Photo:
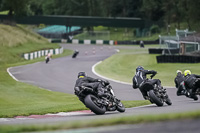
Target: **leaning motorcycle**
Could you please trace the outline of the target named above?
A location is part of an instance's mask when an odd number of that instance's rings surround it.
[[[45,60],[46,64],[50,61],[50,57],[45,57]]]
[[[194,86],[197,88],[195,92],[195,96],[193,97],[192,97],[195,101],[198,100],[197,94],[198,95],[200,96],[200,78],[197,78],[194,82]],[[190,89],[189,91],[190,95],[192,93],[192,89]],[[190,97],[190,96],[189,95],[189,97]]]
[[[148,99],[151,103],[155,103],[158,106],[163,106],[165,102],[168,105],[172,105],[172,103],[166,91],[166,88],[165,90],[162,86],[162,88],[157,88],[159,87],[155,84],[156,85],[151,84],[151,82],[147,82],[152,79],[147,79],[147,80],[143,85],[143,87],[147,92],[149,99]]]
[[[103,96],[99,97],[97,94],[97,92],[92,89],[88,87],[84,87],[84,86],[77,88],[81,91],[78,92],[78,95],[76,91],[75,93],[79,98],[85,105],[88,108],[93,112],[98,115],[102,115],[103,114],[107,111],[116,111],[116,110],[120,112],[125,112],[125,108],[121,101],[114,96],[114,93],[111,86],[109,82],[108,81],[106,85],[106,83],[102,82],[103,86],[104,84],[105,93],[109,94],[111,96]]]

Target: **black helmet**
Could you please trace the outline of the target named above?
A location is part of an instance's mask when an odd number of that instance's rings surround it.
[[[80,78],[82,78],[86,76],[86,73],[84,72],[79,72],[78,74],[78,78],[82,77]]]
[[[136,72],[143,70],[145,69],[141,66],[139,66],[136,68]]]

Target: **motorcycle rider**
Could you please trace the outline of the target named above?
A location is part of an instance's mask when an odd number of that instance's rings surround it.
[[[78,75],[78,80],[77,78],[75,86],[74,90],[75,88],[75,93],[83,103],[83,98],[82,100],[79,96],[79,93],[81,88],[79,87],[88,87],[95,90],[97,92],[98,96],[102,97],[103,96],[109,96],[111,95],[104,92],[105,89],[103,88],[104,86],[104,84],[108,84],[107,82],[99,79],[95,79],[87,76],[85,72],[79,72]]]
[[[156,71],[152,70],[145,70],[142,66],[138,66],[136,69],[136,73],[134,77],[133,78],[133,86],[131,86],[135,89],[139,88],[139,89],[141,92],[145,100],[150,98],[148,97],[147,92],[148,91],[145,91],[143,87],[144,83],[148,81],[150,83],[153,85],[155,85],[156,84],[159,89],[162,89],[161,82],[159,79],[147,79],[147,75],[150,74],[152,75],[149,77],[153,78],[157,73]]]
[[[190,94],[189,93],[186,89],[185,86],[185,81],[184,83],[185,78],[183,74],[182,75],[182,71],[178,70],[176,72],[177,74],[174,80],[175,84],[175,86],[177,89],[177,96],[186,95],[184,96],[189,97]]]
[[[199,80],[200,76],[200,75],[192,74],[190,70],[186,70],[184,71],[185,79],[185,84],[186,88],[191,90],[191,96],[194,100],[198,100],[198,98],[195,94],[196,91],[198,87],[199,87],[198,84],[200,79]]]
[[[49,52],[46,56],[45,59],[47,64],[51,59],[52,57],[52,54]]]

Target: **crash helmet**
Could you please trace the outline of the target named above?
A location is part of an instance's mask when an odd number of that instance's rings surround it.
[[[189,70],[185,70],[184,73],[185,76],[190,75],[191,75],[191,71]]]
[[[176,73],[177,75],[178,73],[182,74],[182,71],[181,70],[177,70]]]
[[[139,66],[136,68],[136,72],[144,70],[145,69],[141,66]]]
[[[84,72],[79,72],[78,74],[78,78],[84,78],[86,75],[86,73]]]

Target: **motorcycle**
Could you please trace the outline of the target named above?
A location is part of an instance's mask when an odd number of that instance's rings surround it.
[[[197,88],[195,92],[195,95],[194,96],[190,95],[192,94],[192,89],[189,89],[189,91],[186,87],[186,89],[188,92],[188,96],[186,96],[195,100],[195,101],[198,100],[197,94],[198,95],[200,96],[200,78],[197,78],[194,83],[194,84]]]
[[[195,82],[195,84],[197,87],[197,89],[195,93],[196,95],[200,95],[200,78],[197,78]]]
[[[46,64],[50,61],[50,57],[45,57],[45,60]]]
[[[107,111],[116,111],[116,110],[120,112],[125,112],[125,108],[121,101],[114,96],[114,93],[111,86],[109,82],[107,84],[103,83],[102,83],[104,87],[105,90],[106,91],[104,92],[111,96],[103,96],[99,97],[97,94],[97,92],[92,89],[88,87],[86,87],[82,86],[77,88],[80,90],[78,93],[79,94],[75,93],[79,98],[85,105],[88,108],[93,112],[98,115],[102,115],[103,114]]]
[[[75,50],[72,56],[72,58],[76,58],[79,53],[79,51],[77,50]]]
[[[149,79],[147,79],[147,81],[143,84],[143,88],[147,91],[148,99],[151,103],[155,103],[158,106],[163,106],[165,102],[168,105],[172,105],[172,103],[166,91],[166,88],[165,90],[162,86],[162,88],[157,88],[159,87],[155,84],[154,86],[151,82],[148,82]]]

